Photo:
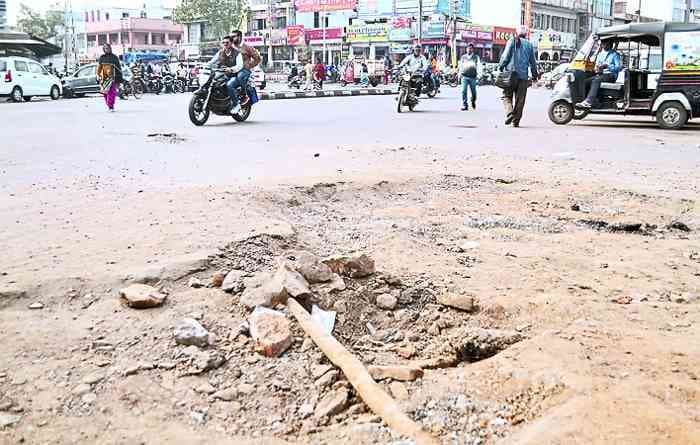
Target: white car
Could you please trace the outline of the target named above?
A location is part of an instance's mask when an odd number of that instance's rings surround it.
[[[48,96],[55,100],[61,96],[62,92],[62,85],[59,78],[51,74],[40,64],[32,59],[21,57],[0,57],[0,97],[9,97],[15,102],[29,101],[34,96]]]

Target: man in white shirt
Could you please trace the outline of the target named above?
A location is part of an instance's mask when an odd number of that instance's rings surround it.
[[[460,59],[459,65],[462,85],[462,103],[463,101],[462,111],[466,111],[469,109],[468,94],[470,89],[471,95],[471,100],[472,108],[476,110],[478,76],[481,63],[479,56],[474,52],[475,46],[470,43],[467,48],[467,52]]]

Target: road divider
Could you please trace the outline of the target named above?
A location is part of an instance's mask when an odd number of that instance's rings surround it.
[[[360,89],[327,90],[317,91],[297,91],[275,92],[258,92],[260,100],[302,99],[306,98],[359,96],[374,95],[392,95],[397,94],[397,90],[389,88],[362,88]]]

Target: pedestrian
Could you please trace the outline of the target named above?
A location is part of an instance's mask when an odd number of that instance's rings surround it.
[[[113,112],[119,83],[123,80],[120,62],[116,55],[113,54],[110,44],[107,43],[102,46],[104,54],[98,59],[97,77],[100,83],[100,92],[104,95],[106,104],[110,112]]]
[[[313,71],[315,80],[318,82],[320,90],[321,89],[323,88],[323,82],[325,78],[326,74],[326,71],[325,66],[322,62],[321,59],[318,59]]]
[[[429,65],[430,73],[430,79],[433,85],[434,91],[438,94],[440,85],[439,78],[439,70],[437,58],[434,52],[430,59]]]
[[[468,94],[471,93],[471,104],[473,109],[476,109],[477,93],[477,80],[479,76],[479,69],[481,66],[481,62],[479,56],[475,52],[475,46],[471,43],[467,46],[467,51],[460,59],[459,66],[462,85],[462,111],[467,111],[469,108]]]
[[[365,88],[369,86],[369,79],[368,68],[367,64],[363,62],[361,66],[362,67],[360,77],[360,83],[361,87],[365,87]]]
[[[390,57],[389,54],[385,54],[384,61],[384,85],[388,85],[389,81],[389,77],[392,67],[392,62]]]
[[[505,125],[513,124],[513,127],[519,127],[523,112],[529,83],[528,68],[530,69],[534,82],[538,80],[539,76],[533,45],[526,39],[528,31],[527,27],[521,25],[518,28],[515,36],[509,40],[499,63],[499,70],[503,73],[506,68],[512,73],[508,87],[504,89],[503,99],[506,116]]]
[[[310,59],[309,59],[305,65],[304,69],[306,78],[305,87],[304,85],[304,90],[311,90],[312,86],[313,68],[313,66]]]

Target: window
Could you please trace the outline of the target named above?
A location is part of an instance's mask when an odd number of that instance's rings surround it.
[[[256,19],[255,22],[255,30],[262,30],[266,28],[265,22],[267,21],[264,19]]]
[[[287,27],[287,23],[286,17],[277,17],[275,23],[275,27],[278,29],[283,29]]]
[[[22,61],[15,61],[15,68],[17,71],[24,72],[28,72],[28,67],[26,62]]]
[[[86,10],[85,15],[85,22],[88,22],[89,20],[89,14]]]
[[[98,9],[97,14],[97,21],[99,22],[101,19],[101,13]]]
[[[91,11],[91,22],[94,22],[95,20],[95,12],[93,11]]]
[[[76,74],[77,77],[88,77],[96,74],[96,65],[91,65],[93,66],[88,66],[83,68],[79,70]]]
[[[46,74],[46,72],[42,66],[36,63],[30,63],[29,65],[29,69],[31,73],[40,74]]]
[[[314,12],[314,28],[319,28],[320,26],[320,13],[318,12]]]
[[[122,14],[122,18],[129,18],[129,13],[127,12],[123,12]]]

